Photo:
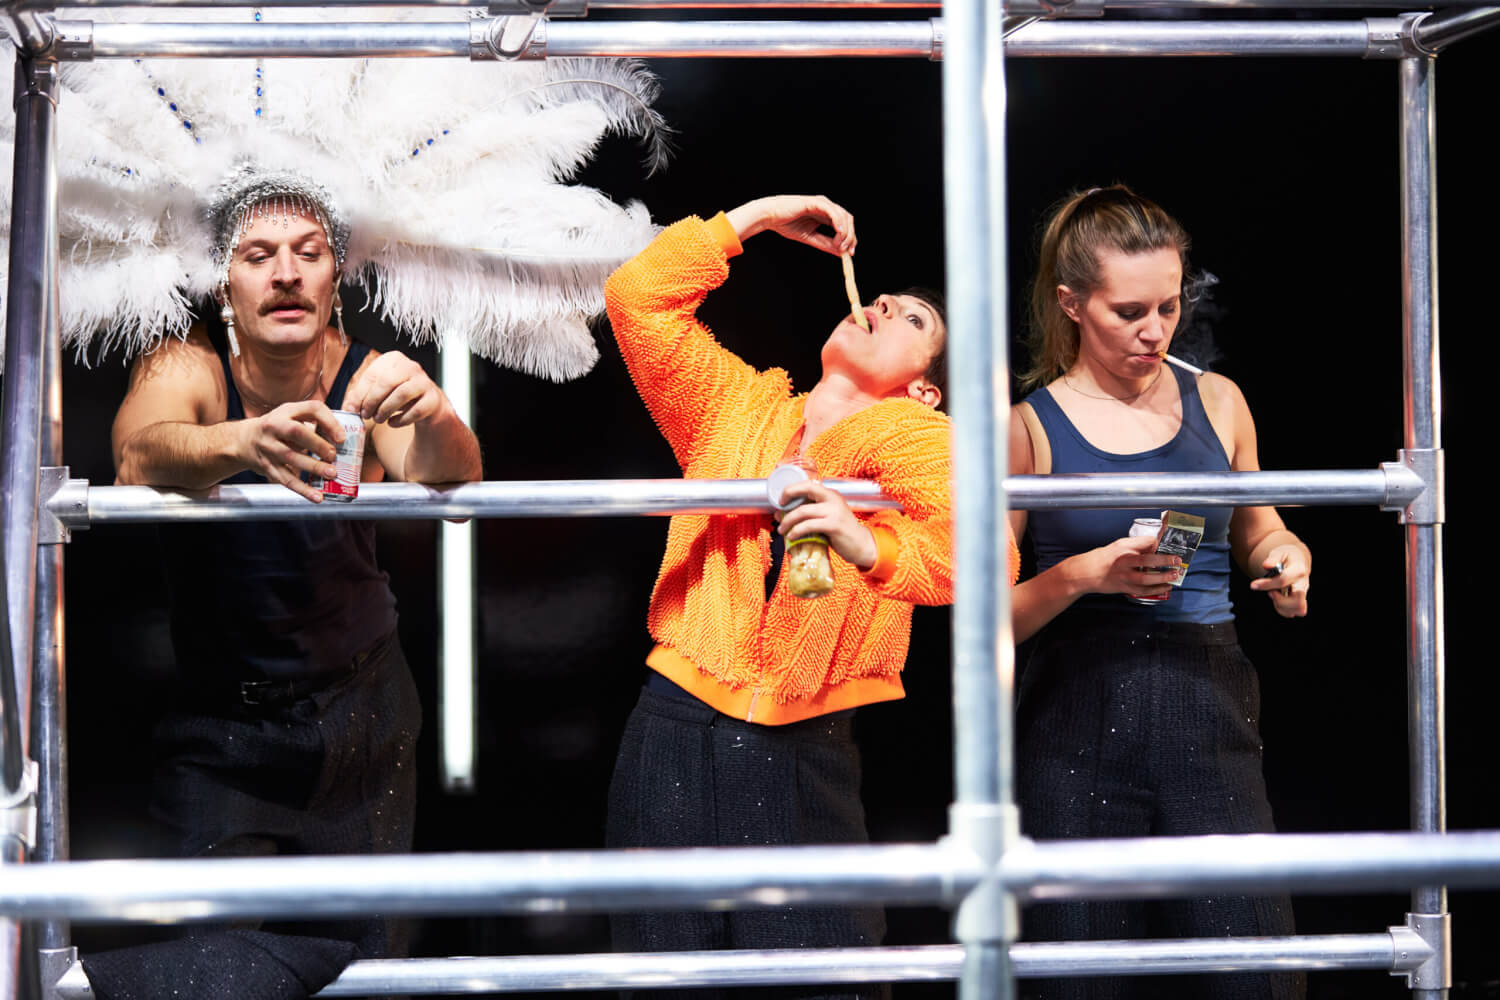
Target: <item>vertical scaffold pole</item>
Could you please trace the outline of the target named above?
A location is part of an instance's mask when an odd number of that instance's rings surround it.
[[[1014,657],[1010,626],[1004,486],[1008,407],[1005,187],[1003,146],[1004,86],[1000,4],[987,0],[954,0],[945,6],[946,35],[943,74],[945,217],[949,319],[948,351],[954,427],[956,595],[953,619],[956,795],[950,821],[953,841],[975,852],[992,872],[959,906],[955,933],[966,950],[959,986],[959,1000],[1010,1000],[1016,990],[1008,949],[1017,933],[1015,900],[1000,887],[994,868],[1006,846],[1019,832],[1012,783],[1011,687]]]
[[[51,58],[23,56],[17,58],[14,96],[15,134],[3,403],[0,409],[0,517],[3,521],[4,572],[13,677],[7,677],[0,696],[5,706],[0,733],[0,800],[4,801],[7,822],[0,840],[0,863],[24,862],[28,845],[24,819],[34,805],[26,760],[34,634],[43,347],[51,310],[55,316],[56,285],[49,267],[56,262],[55,102],[58,64]],[[0,996],[21,996],[20,933],[16,922],[0,922]]]
[[[1404,513],[1407,569],[1410,790],[1412,828],[1420,833],[1445,831],[1444,610],[1442,568],[1443,477],[1438,332],[1434,86],[1435,58],[1426,54],[1402,58],[1400,65],[1402,216],[1403,246],[1404,433],[1403,461],[1417,469],[1428,483],[1427,492]],[[1448,956],[1448,912],[1445,886],[1416,887],[1407,921],[1435,945],[1438,959],[1410,979],[1415,996],[1430,1000],[1446,997],[1451,978]]]
[[[64,538],[41,538],[37,550],[34,653],[36,665],[32,683],[31,738],[32,757],[38,764],[37,799],[38,810],[37,841],[31,860],[44,863],[70,859],[67,778],[67,749],[64,608]],[[61,468],[63,460],[62,367],[56,298],[49,295],[43,352],[40,462],[43,467]],[[50,996],[49,989],[77,957],[70,940],[70,924],[65,920],[53,919],[38,922],[36,939],[44,1000]],[[48,274],[56,275],[55,245],[49,245]]]

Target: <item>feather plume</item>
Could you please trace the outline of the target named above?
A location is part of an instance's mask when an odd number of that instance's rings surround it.
[[[647,243],[656,230],[640,204],[619,206],[595,190],[569,184],[606,135],[638,136],[646,146],[645,170],[660,170],[670,153],[670,133],[654,108],[658,81],[637,61],[596,59],[479,63],[452,59],[100,60],[64,65],[58,106],[60,275],[60,318],[65,346],[85,361],[119,351],[129,358],[189,329],[192,302],[206,299],[215,283],[204,207],[218,182],[239,159],[307,174],[329,190],[354,228],[343,278],[366,289],[373,307],[413,342],[461,343],[497,363],[558,381],[587,372],[598,356],[587,322],[601,311],[603,277]],[[477,11],[427,8],[416,11],[305,8],[255,11],[219,8],[192,11],[192,21],[470,19]],[[90,11],[97,21],[183,20],[170,11],[122,8]],[[10,191],[0,191],[0,280],[7,278]],[[15,138],[12,116],[0,115],[0,148],[8,152]]]

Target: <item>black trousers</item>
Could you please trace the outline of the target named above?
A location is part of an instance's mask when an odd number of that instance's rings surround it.
[[[406,852],[411,849],[415,803],[415,745],[422,718],[414,683],[394,632],[360,657],[352,672],[323,689],[257,706],[230,701],[230,687],[198,693],[163,718],[154,735],[159,758],[153,780],[152,815],[166,831],[172,853],[186,858]],[[321,989],[355,958],[404,957],[408,948],[405,922],[372,915],[348,919],[187,927],[183,939],[108,952],[86,958],[83,963],[96,995],[104,1000],[180,997],[184,1000],[297,1000]]]
[[[674,847],[868,843],[860,796],[860,762],[852,734],[853,712],[847,711],[784,726],[763,726],[732,719],[697,701],[672,698],[644,689],[624,732],[609,795],[606,843],[612,847]],[[615,950],[636,951],[855,947],[879,945],[885,933],[884,913],[878,908],[785,907],[727,912],[622,914],[610,919]],[[883,997],[889,993],[883,985],[791,987],[774,991],[780,997]],[[738,991],[680,990],[636,991],[637,996],[701,1000]]]
[[[1139,618],[1075,611],[1058,617],[1041,635],[1017,687],[1017,790],[1025,833],[1037,840],[1273,832],[1262,770],[1262,745],[1258,729],[1260,703],[1257,673],[1237,644],[1233,625],[1150,625]],[[1036,905],[1023,913],[1023,937],[1029,940],[1066,940],[1284,935],[1293,933],[1291,902],[1286,896],[1259,898],[1232,895],[1190,900],[1096,902]],[[1022,995],[1073,1000],[1176,996],[1228,1000],[1300,997],[1306,990],[1300,974],[1199,976],[1117,977],[1022,981]]]

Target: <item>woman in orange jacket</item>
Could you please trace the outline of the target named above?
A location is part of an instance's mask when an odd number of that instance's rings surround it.
[[[782,498],[803,501],[776,523],[770,516],[684,515],[673,518],[647,621],[656,646],[648,657],[648,679],[624,734],[610,793],[607,841],[617,848],[865,842],[858,751],[851,734],[854,707],[903,697],[900,674],[908,647],[912,604],[949,604],[953,587],[949,421],[939,410],[945,325],[940,298],[928,292],[881,295],[862,310],[868,330],[852,314],[841,319],[821,349],[822,377],[808,393],[795,393],[784,370],[757,371],[717,343],[695,314],[707,294],[725,281],[744,240],[766,229],[836,256],[856,248],[853,216],[825,197],[781,196],[754,200],[708,221],[690,218],[673,225],[608,280],[605,297],[618,344],[642,398],[689,478],[764,478],[781,462],[810,459],[821,476],[875,480],[903,509],[856,515],[838,494],[812,479],[789,488]],[[788,909],[729,913],[628,915],[614,920],[616,945],[626,951],[878,945],[885,928],[880,910]],[[814,532],[828,538],[835,588],[818,599],[789,594],[779,549]]]

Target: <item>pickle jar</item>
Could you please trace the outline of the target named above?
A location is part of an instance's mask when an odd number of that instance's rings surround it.
[[[787,543],[786,552],[788,590],[796,597],[815,598],[832,591],[834,585],[827,538],[820,534],[811,534]],[[768,501],[780,511],[790,511],[806,501],[801,497],[782,502],[782,495],[787,488],[803,481],[817,478],[816,469],[810,460],[804,458],[784,462],[775,468],[767,480]]]

